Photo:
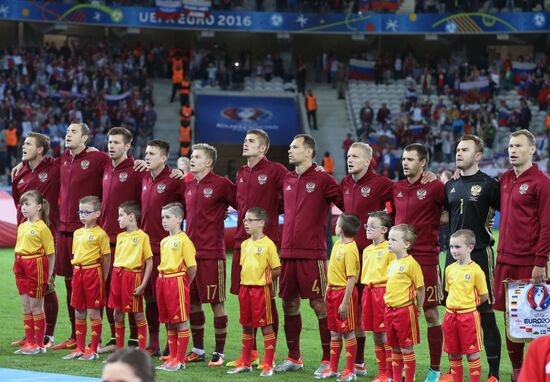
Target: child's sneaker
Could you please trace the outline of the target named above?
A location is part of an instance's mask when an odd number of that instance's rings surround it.
[[[211,361],[208,364],[209,367],[215,367],[222,366],[224,363],[224,358],[223,354],[217,352],[213,352]]]
[[[374,377],[374,379],[370,382],[391,382],[392,380],[392,379],[384,374],[378,374],[378,375]]]
[[[440,377],[440,371],[432,370],[434,369],[429,368],[429,369],[425,382],[438,382],[438,381]]]
[[[239,366],[238,366],[228,371],[227,370],[227,374],[237,374],[245,372],[250,372],[252,371],[252,367],[248,367],[243,365]]]
[[[303,361],[301,356],[299,360],[295,360],[289,357],[288,356],[283,363],[275,367],[275,372],[280,372],[295,371],[302,370],[304,366],[303,365]]]
[[[158,366],[154,369],[161,370],[165,370],[165,368],[168,364],[172,362],[172,359],[169,357],[168,359],[164,361],[161,365]]]
[[[319,376],[323,373],[330,368],[330,362],[325,360],[323,360],[318,368],[315,370],[314,375],[315,376]]]
[[[354,372],[346,369],[343,372],[336,380],[338,382],[346,382],[356,380],[356,376]]]
[[[44,348],[48,349],[53,347],[54,345],[53,339],[46,335],[44,338]]]
[[[10,346],[15,347],[21,347],[25,345],[26,343],[26,337],[23,337],[22,339],[15,341],[11,342]]]
[[[315,376],[316,379],[324,379],[335,378],[339,376],[339,373],[332,370],[329,365],[329,368],[326,369],[318,375]]]
[[[263,360],[257,365],[257,369],[260,370],[262,370],[267,367],[275,368],[275,356],[273,359],[272,365],[267,364],[265,360]]]
[[[24,354],[24,352],[28,350],[34,346],[34,345],[29,343],[25,343],[24,345],[17,350],[12,353],[15,354]]]
[[[78,358],[79,360],[84,361],[91,361],[99,359],[99,355],[93,350],[91,348],[87,348],[81,357]]]
[[[166,364],[162,370],[172,372],[180,370],[185,369],[185,364],[178,361],[179,360],[173,359],[171,361]]]
[[[259,359],[259,355],[257,350],[252,350],[251,353],[251,366],[257,366],[260,364]],[[242,363],[242,358],[240,355],[239,358],[230,362],[226,363],[226,367],[232,367],[232,368],[240,366]]]
[[[450,370],[447,373],[443,374],[440,375],[438,382],[451,382],[454,380],[452,374]]]
[[[80,349],[76,349],[74,350],[68,354],[62,357],[63,359],[68,360],[72,359],[76,359],[80,357],[84,354]]]
[[[76,349],[77,345],[77,343],[75,339],[70,338],[65,341],[57,345],[51,347],[53,348],[50,349],[55,350],[74,349]]]
[[[262,373],[261,371],[260,377],[272,377],[274,374],[274,368],[270,366],[266,366],[265,368],[264,366]]]
[[[28,355],[33,355],[46,353],[46,349],[43,347],[37,345],[33,345],[33,346],[23,349],[21,354]]]

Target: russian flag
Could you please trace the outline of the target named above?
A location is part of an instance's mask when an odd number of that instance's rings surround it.
[[[519,83],[522,77],[526,77],[533,73],[535,71],[536,65],[535,63],[520,62],[514,61],[512,63],[512,74],[515,85]]]
[[[165,20],[175,20],[179,18],[182,11],[182,0],[156,0],[155,5],[156,3],[156,10],[155,14],[158,19]]]
[[[487,99],[489,96],[489,80],[482,80],[478,81],[461,82],[459,85],[460,95],[474,99]]]
[[[372,11],[396,11],[399,7],[400,1],[396,0],[359,0],[359,9],[361,12]]]
[[[355,59],[351,59],[349,65],[349,73],[348,75],[349,79],[373,81],[374,79],[374,69],[375,61],[368,61]]]

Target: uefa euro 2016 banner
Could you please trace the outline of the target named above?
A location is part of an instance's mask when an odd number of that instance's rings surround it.
[[[66,4],[59,2],[42,2],[7,0],[0,0],[0,20],[14,20],[57,23],[62,22],[87,24],[116,27],[154,28],[201,30],[274,32],[305,33],[323,33],[424,34],[428,33],[447,34],[464,33],[468,34],[491,33],[542,33],[550,30],[550,12],[512,13],[498,13],[418,14],[391,14],[363,13],[359,14],[251,12],[215,12],[207,13],[202,17],[193,16],[193,12],[186,12],[185,3],[183,12],[179,13],[179,17],[172,19],[157,16],[159,10],[155,7],[110,7],[99,4]]]
[[[195,99],[196,119],[196,141],[207,142],[214,144],[242,144],[247,131],[253,128],[259,128],[265,130],[270,136],[271,144],[287,146],[300,131],[298,108],[294,96],[283,97],[198,94]]]
[[[525,342],[541,336],[550,334],[550,285],[546,283],[542,284],[532,284],[527,281],[505,281],[506,289],[506,316],[508,337],[513,341],[518,342]]]

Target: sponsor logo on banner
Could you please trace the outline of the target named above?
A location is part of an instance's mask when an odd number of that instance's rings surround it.
[[[534,284],[524,281],[510,281],[506,283],[506,314],[509,324],[507,328],[509,337],[515,341],[524,342],[541,336],[550,334],[550,285],[546,284]]]

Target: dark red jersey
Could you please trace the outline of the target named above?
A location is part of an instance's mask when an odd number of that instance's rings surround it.
[[[85,150],[73,157],[70,151],[66,150],[55,162],[59,165],[60,177],[60,224],[59,231],[66,232],[73,232],[82,226],[78,213],[79,207],[79,200],[87,196],[96,196],[101,197],[103,171],[110,162],[110,158],[106,153],[97,151],[87,151]]]
[[[264,158],[251,168],[247,165],[242,166],[237,175],[236,180],[236,194],[238,218],[237,226],[235,237],[234,248],[240,250],[241,243],[248,238],[244,228],[243,220],[247,210],[253,207],[258,207],[263,208],[267,212],[269,220],[264,229],[264,233],[279,247],[281,242],[278,227],[278,215],[282,205],[282,194],[283,180],[288,171],[282,164],[270,161]]]
[[[364,248],[371,244],[371,240],[366,239],[366,233],[363,227],[367,222],[369,212],[384,210],[387,203],[393,204],[393,183],[389,178],[375,174],[370,170],[356,182],[350,174],[342,179],[340,186],[344,201],[344,212],[357,215],[361,221],[361,228],[355,237],[355,241],[361,255]]]
[[[175,178],[170,178],[171,172],[171,168],[165,167],[154,180],[150,172],[143,176],[141,192],[141,206],[142,212],[141,229],[149,235],[152,251],[155,255],[160,255],[160,241],[169,234],[162,228],[162,219],[161,217],[162,207],[170,203],[177,202],[184,203],[183,197],[184,187],[183,181]]]
[[[12,185],[12,194],[17,210],[17,221],[19,225],[25,220],[20,209],[20,198],[26,191],[33,190],[39,191],[49,203],[49,225],[53,235],[56,233],[59,222],[59,203],[60,181],[59,167],[55,164],[53,159],[49,158],[44,158],[33,171],[27,162],[23,162],[23,165],[18,174],[14,179]]]
[[[419,180],[413,184],[409,183],[406,178],[394,184],[393,195],[396,213],[395,216],[395,225],[404,223],[412,225],[416,230],[417,236],[415,244],[409,251],[415,258],[420,265],[435,265],[439,264],[439,234],[440,220],[443,208],[445,195],[444,190],[444,185],[438,180],[423,184]]]
[[[537,165],[534,165],[517,178],[513,170],[506,172],[500,179],[501,204],[500,231],[500,238],[498,248],[497,262],[506,264],[527,266],[534,265],[546,268],[550,249],[550,180],[547,175],[541,172]]]
[[[197,259],[225,259],[224,222],[224,217],[228,206],[236,207],[235,192],[235,187],[233,183],[227,179],[211,172],[198,182],[194,179],[185,183],[186,230],[189,237],[195,246]]]
[[[281,258],[294,259],[317,259],[322,260],[326,259],[326,235],[329,212],[332,203],[343,210],[343,199],[339,186],[333,177],[319,169],[318,165],[314,164],[301,175],[293,171],[288,172],[284,179],[283,188],[285,219],[281,249]]]
[[[137,201],[139,204],[141,200],[141,180],[148,173],[144,172],[138,172],[133,169],[134,161],[131,157],[120,163],[117,167],[113,167],[112,161],[105,169],[102,182],[102,189],[101,224],[103,230],[108,234],[111,244],[115,244],[117,235],[123,231],[119,226],[118,219],[118,207],[124,202],[132,200]]]

